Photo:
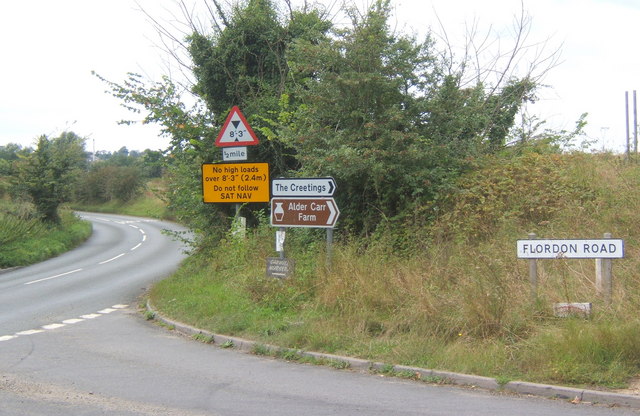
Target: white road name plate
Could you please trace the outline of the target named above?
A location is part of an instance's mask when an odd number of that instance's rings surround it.
[[[517,257],[525,259],[545,259],[568,258],[624,258],[624,241],[620,239],[580,239],[552,240],[534,239],[532,240],[517,240]]]

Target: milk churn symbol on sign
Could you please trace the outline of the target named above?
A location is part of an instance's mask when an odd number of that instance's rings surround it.
[[[276,202],[275,204],[276,206],[273,214],[276,220],[281,222],[284,216],[284,210],[282,206],[284,204],[280,202]]]

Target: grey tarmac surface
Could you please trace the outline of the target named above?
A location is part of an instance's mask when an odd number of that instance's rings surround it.
[[[353,371],[338,370],[327,367],[296,364],[201,343],[145,321],[136,309],[124,309],[90,320],[49,331],[11,340],[0,345],[2,359],[0,370],[0,415],[19,415],[43,414],[52,415],[92,415],[96,414],[153,415],[448,415],[638,415],[633,409],[571,404],[567,401],[500,394],[479,390],[449,386],[439,386]]]
[[[436,415],[440,416],[539,415],[588,416],[638,415],[634,408],[569,404],[568,400],[550,399],[501,393],[483,389],[430,384],[390,377],[383,377],[359,370],[338,370],[328,367],[292,363],[198,342],[186,336],[146,321],[138,307],[137,299],[151,282],[169,274],[182,258],[179,247],[160,232],[161,224],[102,217],[94,220],[97,233],[87,245],[46,265],[0,274],[0,337],[0,415],[18,416],[27,415],[67,416],[86,415],[279,415]],[[250,348],[250,341],[235,340],[239,347]],[[363,363],[353,359],[354,368]]]

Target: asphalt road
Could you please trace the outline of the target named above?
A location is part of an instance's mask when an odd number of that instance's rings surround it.
[[[0,274],[0,415],[185,415],[481,415],[639,415],[632,409],[569,404],[565,401],[513,396],[448,386],[438,386],[357,372],[290,363],[202,344],[145,321],[137,309],[137,298],[150,283],[171,273],[184,257],[180,245],[161,233],[161,229],[176,226],[156,221],[98,214],[84,214],[94,225],[95,235],[77,250],[38,265]]]

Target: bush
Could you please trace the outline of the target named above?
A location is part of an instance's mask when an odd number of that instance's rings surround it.
[[[76,199],[85,203],[103,203],[115,200],[123,202],[129,201],[139,194],[143,186],[143,181],[140,170],[135,167],[126,166],[122,167],[110,165],[97,165],[90,170],[81,180],[76,191]]]

